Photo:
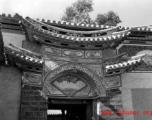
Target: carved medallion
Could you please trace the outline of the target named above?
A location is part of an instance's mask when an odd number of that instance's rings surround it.
[[[42,53],[46,54],[50,54],[54,55],[61,56],[61,49],[60,49],[53,47],[42,46]]]
[[[63,56],[76,57],[80,57],[80,58],[84,57],[84,51],[80,51],[76,50],[78,51],[70,50],[63,50],[63,54],[62,52]]]
[[[102,52],[100,51],[85,51],[85,57],[88,58],[102,58]]]

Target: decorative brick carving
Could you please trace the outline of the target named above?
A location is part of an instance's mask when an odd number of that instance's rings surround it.
[[[98,64],[100,65],[87,65],[95,72],[102,78],[103,76],[102,69],[102,65]]]

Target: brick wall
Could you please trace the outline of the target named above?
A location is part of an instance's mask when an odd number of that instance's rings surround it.
[[[122,98],[121,91],[118,89],[110,89],[112,90],[108,90],[106,91],[107,97],[101,97],[99,101],[101,102],[100,108],[101,110],[101,116],[99,116],[99,120],[123,120],[123,115],[117,114],[116,115],[116,111],[122,110],[123,108],[122,102]],[[102,111],[104,111],[107,110],[112,111],[112,114],[107,115],[103,114],[102,115]]]
[[[20,120],[47,120],[47,115],[48,101],[42,97],[40,96],[40,92],[37,91],[42,89],[39,87],[35,87],[26,85],[22,88],[21,101],[20,116]]]

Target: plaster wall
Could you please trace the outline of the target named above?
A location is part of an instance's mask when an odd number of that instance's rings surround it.
[[[128,110],[138,110],[139,112],[139,114],[137,115],[124,115],[124,120],[151,120],[152,115],[148,114],[149,115],[145,115],[144,116],[143,111],[151,110],[152,112],[152,73],[125,73],[121,75],[122,83],[122,97],[123,109],[127,111]]]
[[[0,120],[19,120],[20,101],[21,95],[21,71],[18,69],[17,68],[9,67],[2,66],[0,72]]]
[[[25,35],[23,34],[14,33],[2,32],[4,44],[6,46],[8,46],[9,43],[11,43],[20,47],[22,47],[22,41],[25,40]]]

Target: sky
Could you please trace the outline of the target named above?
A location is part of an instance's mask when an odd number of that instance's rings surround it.
[[[93,0],[94,5],[93,6],[94,11],[90,13],[91,18],[94,19],[95,19],[98,13],[104,14],[111,10],[117,13],[122,21],[123,22],[118,25],[126,27],[146,26],[152,25],[152,0]],[[35,19],[39,18],[41,21],[41,19],[50,20],[55,20],[59,21],[60,19],[63,15],[66,7],[69,6],[77,0],[0,0],[0,14],[2,14],[2,13],[14,15],[16,13],[17,13],[24,17],[28,17],[27,16],[32,18]]]

